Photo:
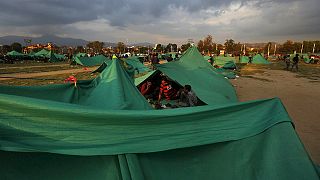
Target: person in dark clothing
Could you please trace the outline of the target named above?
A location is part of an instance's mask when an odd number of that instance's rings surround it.
[[[172,55],[171,53],[167,59],[168,63],[169,62],[173,61]]]
[[[198,103],[198,99],[196,95],[192,90],[190,85],[185,85],[183,89],[178,93],[180,97],[179,98],[179,103],[178,101],[179,106],[184,107],[196,106]]]
[[[155,64],[159,64],[160,61],[158,57],[158,53],[155,54],[154,53],[151,59],[151,63],[154,70],[155,68]]]
[[[299,54],[295,54],[297,55],[293,58],[293,63],[291,69],[292,72],[294,66],[295,67],[296,67],[297,72],[298,70],[299,56]]]
[[[252,64],[253,58],[251,54],[249,57],[249,59],[248,63],[251,64]]]
[[[175,61],[179,59],[179,58],[178,54],[175,54],[175,60],[174,58]]]
[[[290,64],[291,63],[290,59],[290,55],[286,55],[285,57],[284,55],[284,60],[286,64],[286,70],[289,70]]]

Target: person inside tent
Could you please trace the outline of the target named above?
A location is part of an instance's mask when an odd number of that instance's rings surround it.
[[[161,82],[160,87],[160,91],[158,97],[158,101],[160,102],[163,96],[164,96],[166,100],[170,101],[171,100],[176,100],[177,98],[177,90],[173,87],[171,82],[165,77],[164,77]]]
[[[159,88],[156,88],[153,83],[149,80],[142,84],[141,88],[140,86],[140,91],[143,96],[147,99],[151,101],[152,100],[156,99],[159,92]]]
[[[178,93],[179,97],[178,106],[183,107],[190,107],[197,106],[198,102],[198,99],[194,91],[192,91],[191,85],[185,85],[183,89]]]

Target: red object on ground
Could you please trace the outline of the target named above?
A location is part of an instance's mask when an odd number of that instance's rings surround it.
[[[82,69],[87,70],[89,69],[86,67]]]
[[[77,80],[74,76],[69,76],[69,77],[65,79],[65,83],[69,82],[74,83],[76,84]]]

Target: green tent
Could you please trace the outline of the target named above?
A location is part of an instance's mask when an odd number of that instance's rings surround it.
[[[102,55],[96,55],[98,56],[88,57],[77,57],[77,55],[74,59],[75,63],[83,66],[95,66],[103,64],[103,62],[105,62],[111,60],[106,57]]]
[[[151,71],[151,69],[147,67],[143,64],[140,62],[139,57],[135,56],[131,57],[130,57],[126,59],[124,59],[125,62],[130,65],[135,69],[137,70],[136,73],[143,73]]]
[[[185,179],[189,180],[206,179],[272,179],[287,180],[298,179],[318,180],[319,177],[314,166],[299,139],[294,129],[286,111],[279,99],[271,99],[218,106],[205,106],[161,111],[157,110],[106,110],[103,106],[79,105],[24,97],[12,95],[0,94],[0,128],[1,132],[0,143],[0,161],[0,171],[2,179],[64,180],[73,179],[84,180],[88,179],[109,180],[135,179],[139,180],[160,179]],[[95,103],[99,104],[107,99],[103,98]],[[114,97],[105,92],[103,96]]]
[[[254,56],[253,55],[252,64],[269,64],[271,63],[262,56],[263,55],[258,54]],[[240,60],[240,63],[248,63],[249,61],[249,57],[245,56],[242,56]]]
[[[113,60],[109,67],[96,78],[88,81],[79,81],[75,87],[73,84],[68,84],[33,87],[23,87],[1,86],[0,93],[2,93],[28,97],[32,98],[48,100],[74,104],[96,106],[107,109],[128,109],[132,108],[137,109],[149,109],[150,107],[145,99],[136,88],[128,74],[123,69],[119,62],[121,60]],[[101,100],[104,99],[103,103],[96,103],[97,100]]]
[[[225,69],[237,69],[237,67],[235,63],[233,62],[235,61],[229,61],[225,63],[222,68]]]
[[[178,61],[157,65],[157,69],[164,73],[171,79],[182,85],[190,84],[197,95],[202,101],[210,105],[227,103],[231,102],[235,102],[237,99],[235,92],[231,84],[221,75],[207,62],[203,61],[203,58],[201,54],[195,46],[193,46],[188,49]]]
[[[247,56],[241,56],[240,61],[240,63],[248,63],[249,61],[249,57]]]
[[[206,61],[210,59],[212,57],[208,56],[203,56],[204,60]]]
[[[214,64],[219,66],[222,67],[227,63],[230,62],[236,62],[236,61],[235,57],[226,56],[228,57],[222,56],[218,56],[214,57]]]
[[[28,56],[26,54],[20,53],[16,51],[11,51],[9,52],[5,55],[18,58],[22,58]]]
[[[46,55],[48,55],[50,51],[46,50],[47,49],[43,49],[33,55],[36,57],[42,57],[43,58],[48,56]]]
[[[28,87],[20,87],[0,86],[0,161],[6,163],[0,163],[0,179],[67,180],[71,179],[84,180],[90,179],[101,180],[159,180],[166,179],[170,180],[183,179],[189,180],[208,179],[219,179],[223,180],[236,179],[279,179],[298,180],[302,179],[315,180],[319,179],[316,169],[294,130],[291,120],[281,102],[278,98],[246,102],[231,101],[227,103],[195,107],[164,110],[152,110],[147,102],[138,91],[117,59],[95,79],[71,84]],[[188,52],[189,56],[183,57],[177,66],[187,68],[186,72],[192,73],[189,68],[194,70],[193,75],[198,73],[199,69],[209,72],[205,64],[198,63],[188,58],[197,56],[195,49],[191,48]],[[212,76],[207,76],[207,82],[214,81],[220,83]],[[189,81],[202,81],[194,77]]]

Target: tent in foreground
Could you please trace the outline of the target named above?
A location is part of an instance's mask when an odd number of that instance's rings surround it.
[[[185,179],[189,180],[204,179],[220,179],[224,180],[235,179],[286,179],[290,180],[301,179],[315,180],[319,179],[315,168],[294,130],[287,113],[278,99],[272,99],[240,103],[233,103],[226,106],[207,106],[159,111],[160,110],[106,110],[101,107],[93,107],[0,94],[0,128],[1,132],[0,145],[0,158],[3,163],[0,164],[0,175],[2,179],[47,179],[51,180],[76,179],[118,180],[127,179],[140,180]]]
[[[151,110],[146,101],[139,93],[118,61],[114,60],[110,66],[103,71],[99,77],[93,80],[80,82],[76,86],[72,84],[46,86],[42,87],[13,87],[1,86],[0,91],[0,160],[7,163],[0,163],[0,179],[30,179],[67,180],[72,179],[83,180],[87,179],[104,180],[141,180],[184,179],[188,180],[203,179],[302,179],[315,180],[319,178],[315,168],[293,128],[292,123],[280,100],[276,98],[242,103],[234,102],[204,106],[166,110]]]

